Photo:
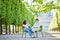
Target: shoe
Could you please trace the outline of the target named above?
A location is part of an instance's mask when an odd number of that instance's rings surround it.
[[[37,37],[33,37],[31,38],[35,38]]]
[[[31,38],[35,38],[35,36],[31,36]]]

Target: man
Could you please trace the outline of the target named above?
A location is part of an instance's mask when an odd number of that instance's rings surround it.
[[[32,30],[34,33],[35,34],[35,32],[40,30],[40,24],[39,19],[36,19],[34,25],[32,26]],[[35,36],[35,35],[31,35],[34,36]]]
[[[39,19],[37,19],[36,18],[35,23],[32,27],[32,31],[35,32],[35,31],[39,31],[40,25]]]

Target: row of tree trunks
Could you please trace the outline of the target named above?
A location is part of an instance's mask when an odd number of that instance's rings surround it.
[[[20,29],[19,24],[16,28],[16,25],[12,25],[12,32],[11,30],[11,26],[9,24],[7,27],[7,23],[4,27],[5,27],[5,29],[4,33],[7,34],[12,34],[13,32],[13,34],[21,32],[20,31],[20,30],[19,27]],[[2,32],[3,28],[1,23],[0,26],[0,35],[3,34],[3,30]]]

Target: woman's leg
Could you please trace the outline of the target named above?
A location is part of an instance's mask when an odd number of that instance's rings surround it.
[[[31,36],[32,36],[32,32],[33,33],[31,29],[27,28],[25,31]]]
[[[30,31],[33,33],[32,29],[29,28],[29,32]]]

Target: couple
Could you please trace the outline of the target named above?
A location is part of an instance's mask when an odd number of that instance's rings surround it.
[[[33,28],[29,28],[30,24],[25,20],[23,23],[24,31],[28,33],[31,37],[35,38],[34,33],[34,32],[39,31],[40,25],[39,19],[35,19],[35,22],[33,26],[31,27]]]

